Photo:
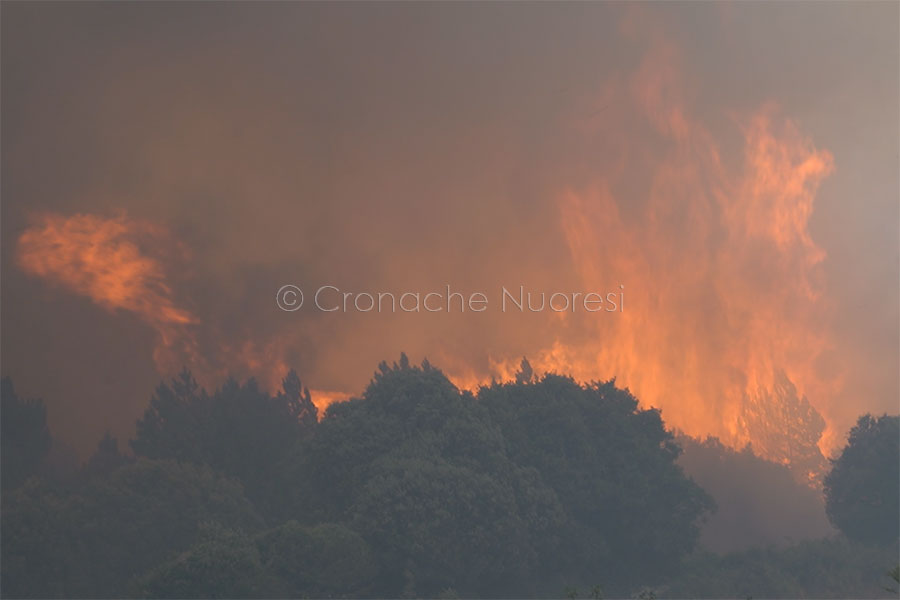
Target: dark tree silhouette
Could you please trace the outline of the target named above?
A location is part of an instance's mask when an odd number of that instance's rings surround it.
[[[520,368],[515,375],[515,382],[519,384],[531,383],[534,377],[534,372],[527,358],[523,357],[520,364]]]
[[[104,436],[99,443],[95,452],[90,458],[83,468],[83,474],[88,477],[105,476],[126,463],[130,460],[118,450],[118,440],[112,436],[110,432],[106,432]]]
[[[296,494],[291,517],[302,523],[346,521],[370,543],[379,563],[376,594],[391,596],[414,594],[435,595],[449,587],[471,594],[497,592],[511,581],[521,581],[536,562],[531,540],[560,520],[558,504],[546,488],[537,489],[533,473],[523,473],[505,456],[501,432],[491,424],[489,415],[470,393],[462,393],[438,370],[427,364],[412,367],[404,354],[396,364],[382,363],[362,398],[330,406],[315,435],[297,454],[293,488]]]
[[[156,460],[140,459],[105,476],[94,478],[73,489],[62,489],[35,478],[5,499],[2,517],[2,577],[4,597],[123,597],[135,576],[144,573],[176,553],[186,550],[197,538],[201,525],[206,522],[228,523],[229,527],[251,531],[263,526],[260,518],[244,495],[240,484],[216,474],[207,466]]]
[[[261,563],[258,549],[249,536],[216,523],[204,523],[201,528],[199,540],[176,558],[160,565],[149,572],[138,585],[141,597],[158,598],[239,598],[271,596],[273,590]]]
[[[38,473],[51,447],[52,440],[46,421],[46,408],[40,399],[21,399],[16,395],[11,378],[5,377],[0,382],[0,445],[0,487],[5,492],[13,490],[30,477]]]
[[[304,428],[314,427],[318,420],[318,411],[311,399],[309,390],[303,387],[295,370],[291,369],[283,381],[282,386],[283,390],[276,399],[276,403],[283,403],[292,419],[297,421]]]
[[[308,390],[303,387],[293,369],[283,381],[283,390],[273,396],[261,390],[253,378],[243,384],[231,379],[211,395],[201,388],[187,370],[167,384],[161,384],[152,398],[150,406],[137,424],[137,435],[130,445],[136,455],[151,458],[166,458],[207,464],[220,472],[239,479],[244,485],[249,498],[260,505],[278,501],[280,464],[302,437],[310,434],[317,422],[317,411]]]
[[[839,457],[832,461],[832,469],[825,479],[826,509],[830,519],[847,537],[864,542],[884,544],[896,543],[900,532],[900,417],[884,415],[878,418],[866,413],[850,431],[848,442]]]
[[[120,453],[116,439],[107,433],[79,477],[59,478],[39,466],[49,441],[42,404],[18,401],[7,382],[3,390],[3,433],[15,422],[23,427],[4,439],[4,470],[11,458],[19,488],[3,492],[1,578],[3,597],[547,597],[566,589],[614,596],[734,597],[738,595],[810,597],[869,597],[879,592],[884,572],[896,563],[896,545],[876,546],[841,538],[717,557],[696,550],[700,522],[713,502],[676,464],[681,451],[656,410],[641,410],[636,399],[613,382],[581,384],[559,374],[536,378],[524,359],[516,383],[490,385],[473,394],[459,389],[427,361],[417,367],[403,354],[396,364],[382,363],[361,397],[330,406],[320,423],[309,393],[291,371],[275,395],[262,391],[254,381],[230,381],[208,394],[187,371],[158,387],[131,443],[136,458]],[[835,517],[865,518],[866,531],[897,531],[897,416],[861,420],[829,481]],[[741,477],[776,470],[785,486],[791,480],[785,469],[708,443],[698,457],[720,463],[717,478]]]
[[[371,596],[367,589],[375,575],[376,563],[368,545],[358,533],[343,525],[326,523],[307,528],[294,521],[288,521],[280,526],[262,533],[257,540],[263,564],[267,570],[281,582],[282,587],[274,592],[276,597],[327,597],[331,596],[348,597]]]
[[[656,410],[639,410],[637,401],[628,391],[616,388],[613,381],[582,386],[567,377],[549,374],[536,383],[495,385],[480,390],[478,397],[502,432],[509,457],[519,466],[532,469],[561,503],[566,518],[557,531],[563,542],[560,548],[553,543],[552,535],[541,539],[538,549],[543,578],[548,582],[560,577],[547,592],[575,583],[591,586],[600,581],[608,592],[626,595],[634,583],[650,583],[676,570],[683,556],[692,550],[699,536],[698,522],[714,505],[712,499],[692,481],[686,478],[675,462],[680,451]]]

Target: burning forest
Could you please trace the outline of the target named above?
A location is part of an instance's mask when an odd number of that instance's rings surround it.
[[[897,561],[896,517],[878,516],[897,503],[896,415],[900,384],[898,110],[897,5],[865,4],[849,26],[845,5],[469,5],[319,4],[203,5],[9,4],[3,7],[2,337],[4,457],[3,596],[470,597],[658,594],[662,597],[881,595],[884,575]],[[138,511],[151,531],[163,513],[206,515],[151,547],[117,554],[116,548],[136,541],[111,530],[88,542],[105,574],[57,575],[87,569],[71,547],[31,547],[30,509],[56,515],[69,540],[91,537],[76,526],[78,510]],[[790,568],[792,553],[844,565],[826,585]],[[205,552],[246,566],[245,577],[232,580],[193,571]],[[224,503],[177,507],[165,495],[193,488]],[[845,489],[847,473],[872,471],[874,487],[858,499]],[[748,580],[755,559],[770,566],[771,581]],[[40,572],[33,561],[56,565],[56,576]],[[886,464],[854,463],[868,453]],[[649,556],[653,575],[637,568]]]

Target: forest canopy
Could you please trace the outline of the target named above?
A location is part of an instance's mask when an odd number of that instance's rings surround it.
[[[784,468],[718,444],[674,437],[658,410],[640,408],[637,398],[611,381],[582,383],[556,373],[537,377],[525,359],[514,381],[462,392],[428,362],[412,366],[404,354],[396,364],[382,363],[360,397],[332,405],[321,416],[293,370],[273,395],[253,381],[230,380],[212,392],[202,389],[187,370],[158,386],[125,451],[111,434],[101,440],[94,455],[74,473],[47,467],[51,438],[42,402],[19,399],[9,379],[3,381],[2,593],[6,597],[522,597],[594,596],[718,597],[755,595],[876,596],[885,594],[885,573],[897,563],[896,496],[897,461],[897,417],[863,417],[826,482],[829,516],[842,533],[788,547],[767,546],[718,555],[700,541],[704,526],[722,509],[726,526],[735,519],[735,484],[723,483],[731,470],[760,486],[786,491],[797,485]],[[816,493],[789,490],[800,506]],[[848,486],[846,471],[871,473]],[[868,533],[876,520],[886,533],[874,540]],[[876,501],[858,486],[880,490]],[[693,478],[684,469],[715,476]]]

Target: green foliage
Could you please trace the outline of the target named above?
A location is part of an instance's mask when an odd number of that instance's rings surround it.
[[[171,459],[206,464],[214,469],[243,482],[249,496],[261,507],[272,501],[272,496],[277,496],[280,464],[300,438],[311,431],[317,423],[317,411],[309,396],[309,391],[303,388],[295,372],[291,371],[283,381],[283,391],[273,396],[261,391],[253,378],[242,384],[231,379],[211,396],[199,386],[188,371],[184,371],[169,384],[162,383],[157,389],[145,414],[137,423],[137,435],[130,445],[136,455],[159,459]]]
[[[639,591],[632,595],[632,598],[639,600],[657,600],[657,593],[655,589],[647,587],[642,587]]]
[[[19,489],[3,490],[1,570],[5,597],[120,597],[130,594],[158,597],[519,597],[586,593],[600,599],[606,590],[615,597],[856,596],[884,593],[886,570],[897,563],[896,537],[878,547],[837,539],[719,556],[696,551],[700,524],[713,507],[713,501],[678,465],[681,450],[656,410],[641,410],[634,396],[610,382],[581,385],[557,374],[536,378],[524,358],[517,382],[481,388],[477,394],[462,392],[428,362],[413,367],[404,354],[397,364],[382,363],[362,397],[331,406],[320,424],[308,394],[292,372],[276,396],[260,391],[254,382],[230,382],[210,395],[186,372],[157,390],[131,444],[137,458],[120,453],[117,440],[107,434],[77,478],[14,477]],[[884,482],[896,476],[896,418],[861,419],[829,482],[828,491],[848,515],[866,516],[892,501]],[[734,508],[734,499],[720,490],[746,490],[729,477],[780,495],[791,476],[783,469],[711,442],[686,442],[695,468],[715,475],[705,483]],[[15,402],[10,413],[30,433],[13,438],[14,473],[34,473],[48,438],[42,405]],[[4,409],[14,396],[4,384]],[[897,524],[879,512],[886,526]]]
[[[288,597],[350,597],[367,595],[369,584],[375,575],[376,565],[369,546],[358,533],[342,525],[326,523],[307,528],[294,521],[288,521],[278,527],[263,533],[256,539],[264,567],[279,583],[279,594]]]
[[[393,367],[383,363],[362,398],[330,407],[314,436],[298,449],[292,478],[298,482],[290,516],[304,523],[345,520],[369,542],[379,559],[378,593],[433,595],[448,587],[470,594],[503,593],[526,594],[556,590],[566,581],[589,582],[599,577],[612,588],[624,588],[647,576],[637,563],[651,561],[659,578],[676,566],[680,557],[692,548],[698,536],[697,521],[711,506],[711,500],[674,465],[679,452],[656,411],[638,411],[635,398],[610,383],[581,386],[566,377],[548,376],[535,382],[523,360],[521,383],[484,387],[476,397],[456,389],[440,371],[426,364],[411,367],[403,356]]]
[[[87,594],[85,578],[78,573],[80,559],[78,544],[72,539],[77,533],[77,526],[71,518],[70,497],[45,481],[34,478],[13,492],[4,492],[0,544],[0,577],[4,597],[52,598]]]
[[[884,590],[894,594],[900,593],[900,573],[900,565],[896,566],[887,573],[892,581],[892,587],[885,587]]]
[[[143,459],[114,471],[107,478],[95,478],[73,489],[61,489],[36,480],[4,498],[2,560],[4,594],[12,596],[114,596],[123,594],[132,578],[189,546],[196,538],[201,522],[214,521],[250,531],[260,528],[261,521],[243,495],[241,485],[218,476],[205,466]]]
[[[613,381],[580,386],[570,378],[549,374],[536,383],[495,385],[481,390],[478,396],[503,434],[510,459],[519,466],[534,469],[539,480],[551,490],[562,506],[565,521],[556,529],[564,545],[559,546],[551,535],[537,540],[540,570],[549,583],[580,582],[587,584],[600,578],[608,588],[621,592],[638,583],[665,576],[677,568],[681,557],[692,549],[699,535],[698,521],[714,506],[710,496],[685,476],[675,462],[680,452],[670,433],[664,429],[658,410],[638,410],[636,399],[627,391],[616,388]],[[644,566],[655,566],[650,574]]]
[[[373,466],[370,479],[362,489],[353,508],[354,524],[372,543],[386,570],[399,573],[405,570],[414,575],[418,594],[432,595],[448,587],[474,591],[481,586],[489,588],[525,575],[522,566],[534,566],[534,557],[531,553],[526,526],[517,510],[515,489],[510,485],[474,470],[439,460],[409,458],[385,460]]]
[[[868,546],[840,538],[830,538],[821,540],[808,541],[784,548],[766,547],[721,556],[709,553],[697,553],[686,563],[682,573],[664,587],[661,598],[844,598],[853,597],[878,598],[889,597],[882,588],[886,567],[897,560],[897,547],[889,548]]]
[[[46,419],[46,410],[41,400],[20,399],[16,394],[11,379],[5,376],[0,382],[0,413],[3,417],[0,421],[0,486],[4,492],[10,491],[22,484],[28,478],[37,474],[51,447],[51,438]]]
[[[836,527],[850,538],[864,542],[890,544],[896,543],[900,529],[900,417],[885,415],[877,418],[867,414],[859,418],[857,424],[850,432],[848,443],[839,457],[833,461],[833,467],[825,481],[826,503],[827,514]]]
[[[85,465],[81,473],[88,478],[108,475],[120,467],[129,462],[129,458],[124,455],[119,451],[117,439],[107,432],[99,443],[97,449]]]
[[[139,595],[143,597],[160,598],[244,598],[265,596],[273,587],[263,568],[258,550],[249,537],[219,525],[210,523],[202,526],[199,540],[175,559],[153,569],[139,584]]]
[[[301,448],[296,479],[307,482],[295,504],[294,517],[302,521],[347,521],[368,540],[379,560],[378,593],[389,595],[413,594],[436,595],[449,586],[464,593],[495,589],[523,580],[537,559],[532,542],[560,522],[562,517],[556,497],[541,485],[534,472],[518,468],[505,454],[502,434],[490,421],[489,414],[471,394],[459,392],[440,371],[427,364],[412,367],[402,357],[399,365],[382,364],[362,398],[331,407],[310,442]]]

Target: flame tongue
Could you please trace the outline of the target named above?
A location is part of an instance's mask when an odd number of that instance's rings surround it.
[[[738,449],[749,443],[764,457],[781,462],[796,461],[798,452],[805,453],[803,461],[821,463],[817,443],[828,451],[820,415],[806,400],[807,396],[820,406],[830,406],[840,389],[840,371],[824,376],[815,365],[835,347],[828,334],[831,311],[821,289],[823,252],[810,237],[808,226],[817,188],[832,169],[832,155],[817,148],[771,106],[738,121],[742,147],[727,154],[743,156],[743,163],[727,169],[719,158],[725,153],[713,134],[681,105],[676,52],[662,43],[652,50],[627,87],[606,89],[606,96],[626,98],[620,111],[638,110],[659,141],[654,152],[646,152],[646,141],[636,142],[621,123],[634,124],[634,117],[610,115],[604,134],[650,176],[647,195],[636,204],[624,169],[602,165],[590,183],[557,196],[561,224],[583,290],[606,290],[623,283],[626,295],[624,312],[607,315],[573,315],[558,327],[556,340],[528,357],[537,370],[570,374],[583,381],[616,377],[619,385],[628,386],[645,405],[660,407],[668,424],[694,436],[714,435]],[[512,379],[520,356],[495,359],[491,373],[479,380]],[[465,387],[473,384],[469,373],[457,379]],[[587,341],[574,331],[591,331]]]
[[[176,304],[161,257],[155,257],[147,253],[144,246],[159,249],[172,246],[164,231],[148,223],[121,216],[110,218],[81,214],[66,217],[56,214],[43,214],[18,238],[17,261],[25,272],[49,280],[84,296],[110,311],[125,310],[133,313],[154,328],[159,338],[159,344],[153,355],[159,369],[168,373],[181,360],[196,360],[196,344],[188,328],[199,321],[192,313]]]

